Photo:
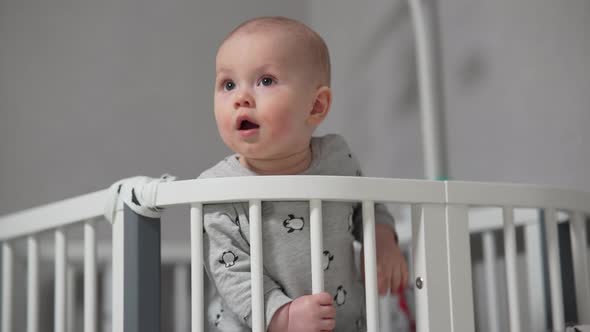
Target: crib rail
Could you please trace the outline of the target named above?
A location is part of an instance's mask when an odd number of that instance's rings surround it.
[[[195,202],[208,203],[216,203],[242,201],[247,201],[252,199],[280,201],[308,200],[315,199],[338,201],[360,201],[364,200],[381,201],[392,201],[412,203],[437,203],[441,204],[445,202],[444,183],[435,181],[356,177],[322,176],[265,176],[263,177],[249,177],[219,178],[192,180],[163,183],[159,186],[156,201],[158,206],[167,206],[183,204],[191,204]],[[226,189],[231,185],[231,190]]]
[[[54,231],[54,261],[55,265],[54,292],[54,332],[65,332],[67,327],[66,306],[67,252],[67,238],[63,228],[73,224],[83,223],[84,233],[84,321],[85,332],[96,332],[96,300],[97,296],[96,285],[96,238],[94,221],[103,215],[106,190],[103,190],[54,203],[0,217],[0,241],[2,241],[2,316],[1,332],[13,331],[12,317],[13,247],[11,242],[26,237],[27,245],[27,307],[26,312],[27,322],[26,327],[28,332],[39,332],[38,316],[39,312],[39,246],[38,235],[42,232],[50,230]]]
[[[107,196],[106,190],[99,191],[34,208],[29,209],[0,217],[0,241],[8,240],[70,225],[82,221],[102,218],[104,211],[104,206]]]
[[[253,283],[253,331],[264,331],[264,316],[262,290],[262,247],[260,207],[263,201],[296,200],[310,202],[312,249],[312,276],[313,292],[323,290],[323,272],[321,268],[322,243],[321,238],[321,207],[323,201],[349,201],[362,202],[367,287],[368,331],[378,331],[373,207],[375,202],[412,204],[412,243],[414,274],[417,285],[416,296],[418,331],[474,331],[474,323],[470,263],[469,224],[469,209],[474,206],[494,206],[502,209],[505,244],[510,315],[510,332],[520,331],[521,326],[516,284],[515,208],[522,207],[540,209],[545,212],[553,330],[562,331],[564,327],[559,251],[557,235],[558,212],[566,215],[570,223],[574,262],[577,305],[580,323],[590,323],[590,291],[587,259],[586,218],[590,213],[590,194],[581,192],[524,185],[369,178],[309,176],[270,176],[182,181],[160,184],[156,201],[157,206],[186,205],[191,207],[191,237],[192,331],[202,331],[204,325],[203,308],[202,205],[211,203],[244,201],[250,203]],[[94,193],[5,216],[0,218],[0,240],[2,244],[2,332],[12,331],[11,295],[13,254],[12,243],[26,238],[28,247],[27,331],[37,332],[38,299],[38,233],[51,230],[55,233],[55,331],[65,331],[65,288],[67,239],[62,228],[77,223],[85,227],[84,263],[85,269],[85,331],[96,331],[96,241],[93,222],[102,215],[107,192],[99,191]],[[126,258],[125,225],[143,222],[127,213],[124,219],[113,226],[113,331],[131,331],[125,325],[125,277],[129,278],[133,264]],[[148,253],[151,266],[160,262],[159,242],[156,250]],[[159,241],[159,224],[148,242]],[[134,279],[147,277],[135,271]],[[143,260],[136,255],[130,260]],[[482,224],[481,229],[492,226]],[[151,281],[154,286],[160,279]]]
[[[367,327],[368,331],[378,331],[378,306],[376,266],[374,235],[374,201],[394,201],[408,203],[424,203],[440,205],[444,203],[444,185],[439,182],[425,181],[346,177],[304,176],[297,177],[283,176],[267,176],[265,177],[246,177],[227,179],[209,179],[173,182],[160,185],[156,202],[157,206],[165,206],[181,204],[192,204],[191,214],[192,290],[192,323],[193,331],[201,331],[204,325],[203,307],[202,242],[202,204],[226,202],[247,201],[250,205],[250,220],[252,287],[252,319],[253,331],[265,331],[262,279],[262,234],[260,208],[262,201],[274,201],[297,200],[310,202],[310,210],[312,266],[312,288],[315,293],[323,290],[323,270],[321,266],[322,248],[322,234],[321,201],[363,201],[363,227],[365,254],[365,264]],[[450,307],[444,300],[450,298],[446,288],[432,288],[432,295],[428,298],[428,290],[424,290],[423,302],[432,306]],[[431,241],[424,241],[417,250],[419,258],[429,252],[445,253],[446,244],[438,238]],[[432,313],[430,319],[432,326],[450,326],[449,316],[438,310],[442,314]],[[444,254],[433,258],[438,261],[444,261]],[[418,269],[425,278],[427,272],[425,264],[423,270]],[[431,250],[426,247],[435,245],[440,247]],[[424,208],[430,214],[430,208]],[[232,188],[231,193],[225,188]]]

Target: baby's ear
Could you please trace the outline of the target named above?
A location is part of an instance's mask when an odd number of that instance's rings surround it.
[[[320,86],[316,92],[315,98],[308,119],[308,124],[316,126],[320,124],[325,118],[329,112],[332,100],[332,93],[330,88],[326,86]]]

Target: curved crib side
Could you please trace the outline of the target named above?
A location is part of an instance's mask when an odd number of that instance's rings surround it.
[[[192,261],[192,331],[202,331],[204,324],[203,310],[202,235],[202,205],[210,203],[248,201],[254,215],[258,215],[260,203],[266,200],[294,200],[309,201],[312,207],[313,229],[312,260],[321,257],[321,201],[355,201],[364,203],[364,245],[367,264],[367,303],[368,331],[378,331],[379,321],[377,304],[374,242],[374,221],[371,212],[374,202],[393,202],[411,205],[412,215],[412,237],[401,240],[411,245],[414,281],[419,281],[415,289],[418,331],[475,331],[469,234],[475,232],[484,233],[499,229],[504,230],[510,331],[520,331],[522,327],[517,280],[515,228],[531,223],[520,216],[520,207],[544,210],[548,259],[553,330],[565,330],[557,224],[563,222],[570,222],[578,317],[579,323],[590,324],[590,294],[586,229],[586,219],[590,213],[590,193],[525,185],[346,177],[290,176],[259,177],[193,180],[159,184],[157,206],[185,205],[191,207],[191,257],[170,253],[164,244],[161,259],[159,223],[126,211],[122,222],[114,223],[112,230],[112,247],[97,244],[95,225],[102,216],[106,193],[101,191],[5,216],[0,218],[0,239],[2,246],[2,332],[13,330],[12,291],[15,248],[26,241],[27,271],[27,331],[39,331],[39,261],[50,256],[55,265],[54,331],[68,331],[67,304],[71,302],[67,297],[68,263],[79,260],[84,266],[84,331],[97,331],[96,286],[97,266],[112,257],[112,287],[113,331],[159,330],[159,324],[140,326],[138,317],[145,317],[147,311],[159,323],[159,271],[162,260]],[[69,243],[64,228],[82,226],[84,230],[84,244]],[[264,319],[261,296],[253,304],[255,331],[262,331]],[[52,252],[39,251],[38,237],[43,232],[54,232]],[[494,207],[501,211],[501,218],[474,219],[483,211],[480,206]],[[314,290],[322,290],[322,268],[312,267]],[[261,276],[262,252],[253,245],[252,261]],[[258,244],[263,240],[260,235],[261,219],[251,221],[251,233],[259,235]],[[150,294],[147,301],[130,302],[134,292]],[[256,275],[253,279],[253,294],[261,294]],[[235,189],[228,193],[222,189],[229,186]],[[492,318],[490,330],[495,329]]]

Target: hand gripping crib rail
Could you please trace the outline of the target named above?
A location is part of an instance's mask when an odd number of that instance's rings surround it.
[[[474,324],[468,217],[468,209],[472,206],[493,206],[502,208],[506,255],[510,332],[520,331],[519,301],[516,282],[516,248],[514,208],[529,207],[545,209],[553,330],[561,332],[565,329],[557,231],[557,211],[568,213],[571,230],[577,305],[580,323],[590,324],[590,280],[587,263],[586,217],[590,214],[590,194],[586,193],[524,185],[347,177],[299,176],[267,176],[194,180],[159,184],[157,206],[186,205],[191,206],[191,288],[192,332],[204,331],[203,288],[202,205],[209,203],[248,201],[250,205],[253,331],[264,331],[264,315],[262,287],[261,201],[310,201],[310,214],[313,293],[323,290],[322,247],[322,201],[361,201],[363,205],[363,228],[365,252],[367,327],[370,332],[377,331],[379,322],[377,306],[374,212],[374,202],[410,203],[412,207],[412,243],[418,331],[475,331]],[[66,332],[66,238],[63,227],[73,224],[84,224],[84,332],[96,332],[96,246],[95,221],[102,217],[106,191],[101,191],[5,216],[0,218],[0,239],[2,243],[2,299],[1,332],[12,331],[13,243],[27,239],[27,332],[38,332],[39,298],[39,254],[37,234],[52,229],[55,235],[55,267],[54,332]],[[113,332],[159,331],[160,285],[160,225],[152,219],[141,217],[126,208],[123,218],[113,225],[112,265],[113,291]]]

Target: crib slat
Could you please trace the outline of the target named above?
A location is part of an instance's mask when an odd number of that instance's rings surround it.
[[[27,270],[27,332],[38,332],[38,318],[39,320],[38,312],[39,290],[39,275],[38,273],[39,259],[38,240],[33,236],[29,236],[27,240],[28,253]]]
[[[66,330],[69,332],[75,332],[75,300],[76,296],[75,277],[75,270],[72,266],[68,264],[66,276],[66,287],[67,309],[66,314],[67,322],[67,326]]]
[[[514,211],[512,207],[503,207],[503,214],[504,236],[505,259],[508,296],[510,332],[520,332],[520,314],[518,296],[518,292],[516,258],[516,241],[514,221]]]
[[[488,328],[490,332],[500,332],[499,323],[498,305],[497,294],[498,289],[496,281],[496,271],[495,267],[496,255],[496,247],[493,231],[487,231],[482,234],[484,267],[486,279],[485,286],[486,284],[486,289]]]
[[[525,238],[527,270],[528,279],[527,281],[528,291],[529,321],[530,331],[543,331],[546,327],[547,314],[545,305],[546,301],[545,292],[539,290],[544,289],[543,278],[543,259],[541,249],[541,229],[539,223],[525,224]]]
[[[55,232],[55,263],[54,306],[54,332],[66,332],[66,250],[66,246],[67,246],[65,233],[63,229],[57,229]]]
[[[12,298],[13,277],[12,273],[13,269],[13,252],[12,245],[6,242],[4,242],[2,246],[2,317],[1,315],[2,323],[2,332],[12,332],[12,309],[13,305]]]
[[[323,223],[322,218],[322,204],[321,200],[314,200],[316,199],[310,201],[310,232],[311,254],[312,285],[312,292],[316,294],[324,291],[324,274],[322,261],[323,251],[323,231],[322,227]]]
[[[587,245],[586,224],[585,215],[579,212],[570,213],[571,218],[570,227],[570,232],[572,251],[572,255],[574,266],[575,285],[579,323],[590,324],[590,277],[588,269],[588,265],[587,254],[588,250]]]
[[[101,285],[101,294],[103,301],[103,305],[97,307],[99,311],[98,316],[100,319],[101,327],[100,332],[113,332],[115,331],[113,322],[114,308],[112,307],[114,294],[113,293],[113,264],[107,264],[101,267],[102,278],[98,279]]]
[[[96,263],[97,259],[96,246],[96,237],[94,223],[95,222],[89,221],[84,224],[84,332],[96,332],[97,320],[97,310],[96,306],[97,300],[97,268]]]
[[[374,201],[363,201],[362,205],[363,221],[363,243],[364,253],[365,275],[366,301],[367,332],[377,332],[379,328],[379,316],[377,280],[376,255],[375,224]]]
[[[263,266],[262,237],[261,208],[261,200],[251,200],[250,203],[249,213],[250,221],[250,244],[251,268],[252,278],[251,282],[252,308],[252,328],[253,332],[265,332],[264,309]]]
[[[562,288],[561,267],[559,254],[558,231],[556,210],[553,208],[545,208],[545,218],[547,233],[547,238],[546,238],[548,254],[548,262],[550,281],[550,289],[552,314],[553,330],[557,331],[561,331],[565,325],[564,321]]]
[[[191,210],[191,222],[190,226],[191,242],[191,327],[191,332],[204,332],[204,290],[203,267],[203,204],[197,203],[192,205]]]

